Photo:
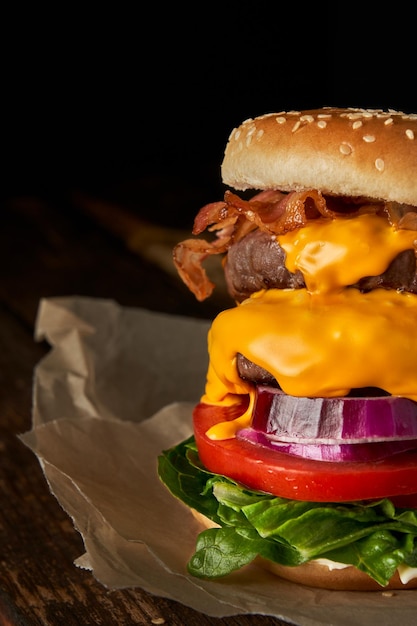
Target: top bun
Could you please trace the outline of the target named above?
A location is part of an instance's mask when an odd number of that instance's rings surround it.
[[[417,206],[417,114],[406,114],[396,111],[368,110],[353,108],[337,108],[327,107],[313,110],[270,113],[244,122],[230,134],[222,166],[222,177],[225,184],[238,190],[255,189],[259,190],[274,189],[285,191],[317,189],[327,194],[371,198],[408,204]]]

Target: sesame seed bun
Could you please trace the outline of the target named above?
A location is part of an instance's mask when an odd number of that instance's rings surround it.
[[[348,566],[341,569],[332,569],[325,565],[316,561],[311,561],[301,565],[292,567],[280,565],[267,560],[257,556],[256,563],[273,574],[288,581],[312,587],[331,590],[348,591],[383,591],[413,589],[417,589],[417,577],[404,584],[401,581],[397,571],[388,584],[384,588],[365,573],[352,566]],[[204,529],[216,527],[218,526],[208,518],[194,509],[190,509],[193,515]]]
[[[276,189],[284,191],[300,191],[308,189],[317,189],[326,194],[356,197],[365,197],[408,204],[417,206],[417,114],[406,114],[395,111],[367,110],[352,108],[329,108],[312,110],[272,113],[246,121],[232,131],[225,152],[222,168],[222,177],[225,184],[238,190],[255,189]]]

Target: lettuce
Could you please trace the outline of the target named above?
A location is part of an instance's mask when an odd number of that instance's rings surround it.
[[[158,472],[160,479],[173,496],[207,517],[221,527],[204,530],[197,538],[196,549],[187,566],[192,575],[204,578],[215,578],[224,576],[253,561],[258,555],[282,565],[295,566],[317,558],[324,558],[353,565],[375,579],[381,586],[385,586],[395,572],[398,565],[403,563],[417,568],[417,509],[396,509],[388,498],[375,501],[344,503],[324,503],[299,501],[281,498],[262,492],[248,489],[224,476],[211,473],[200,462],[194,438],[190,438],[163,452],[158,458]]]

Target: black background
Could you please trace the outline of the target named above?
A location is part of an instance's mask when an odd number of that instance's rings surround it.
[[[416,46],[412,16],[406,10],[376,9],[374,4],[349,5],[333,2],[287,7],[276,2],[213,2],[205,4],[145,4],[81,10],[74,5],[29,13],[27,9],[4,20],[2,71],[2,187],[4,194],[37,193],[57,193],[68,188],[109,189],[124,186],[133,190],[154,176],[199,191],[199,201],[214,200],[221,184],[219,167],[230,130],[245,119],[270,111],[310,108],[329,105],[417,111],[415,91]]]

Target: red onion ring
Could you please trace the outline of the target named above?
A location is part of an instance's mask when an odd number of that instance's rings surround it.
[[[417,403],[407,398],[397,396],[310,398],[290,396],[275,388],[265,386],[258,386],[251,427],[282,442],[302,444],[324,444],[329,445],[360,444],[391,441],[401,441],[417,439]]]
[[[239,439],[250,443],[267,447],[273,450],[313,460],[336,462],[373,462],[408,450],[417,448],[417,439],[411,440],[396,440],[349,444],[345,443],[341,444],[285,442],[249,427],[239,430],[235,436]]]

